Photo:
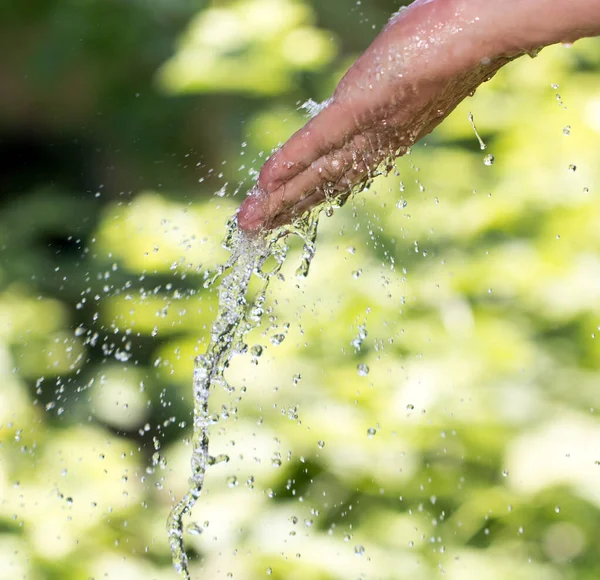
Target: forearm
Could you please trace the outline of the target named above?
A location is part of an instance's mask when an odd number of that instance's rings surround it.
[[[438,106],[439,121],[463,98],[510,60],[525,54],[532,54],[547,45],[559,42],[572,42],[582,37],[600,34],[600,0],[426,0],[416,0],[407,8],[399,12],[348,72],[336,90],[334,100],[342,105],[350,100],[374,122],[379,116],[376,111],[381,110],[390,121],[416,102],[423,106],[425,115],[431,119],[430,105]],[[433,120],[413,133],[417,139],[438,124]]]
[[[570,43],[584,37],[600,35],[600,0],[416,0],[390,24],[393,29],[398,23],[398,34],[407,34],[413,37],[413,48],[417,50],[419,43],[414,42],[414,37],[419,37],[420,44],[434,54],[436,49],[432,45],[437,39],[442,41],[439,46],[442,52],[453,51],[458,58],[485,60],[506,57],[513,58],[522,54],[531,54],[546,46],[557,43]],[[434,42],[428,45],[422,41],[428,38]]]
[[[504,38],[499,44],[500,48],[505,51],[528,52],[556,43],[571,43],[581,38],[600,35],[600,0],[507,0],[502,3],[494,2],[496,8],[486,7],[486,0],[475,0],[483,13],[488,12],[489,25],[504,33]]]

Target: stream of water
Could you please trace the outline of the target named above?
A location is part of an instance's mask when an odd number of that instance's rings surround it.
[[[229,259],[204,286],[209,287],[221,278],[218,290],[218,312],[211,328],[209,344],[206,352],[195,359],[193,380],[194,412],[192,442],[191,475],[187,492],[170,513],[167,525],[174,566],[181,576],[187,580],[191,578],[185,544],[184,516],[190,513],[202,493],[206,471],[209,466],[228,459],[224,456],[214,457],[209,454],[209,428],[219,419],[209,413],[209,398],[212,388],[222,388],[232,393],[236,388],[229,385],[224,375],[229,363],[234,356],[247,353],[248,347],[244,340],[249,331],[260,323],[263,313],[270,280],[279,273],[288,252],[287,239],[289,235],[299,235],[304,243],[303,258],[296,275],[303,277],[307,275],[315,250],[318,219],[318,211],[314,211],[289,226],[258,236],[250,237],[238,230],[235,218],[229,221],[224,245],[231,255]],[[249,283],[254,276],[261,281],[261,288],[251,300],[248,295]]]

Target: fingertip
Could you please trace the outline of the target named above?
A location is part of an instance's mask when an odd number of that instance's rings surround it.
[[[265,213],[263,208],[264,200],[259,199],[257,195],[253,193],[242,203],[238,211],[237,218],[238,227],[244,231],[251,232],[255,232],[264,227],[265,217]]]

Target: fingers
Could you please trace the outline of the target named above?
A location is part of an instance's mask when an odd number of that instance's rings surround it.
[[[263,229],[266,219],[266,213],[263,208],[266,203],[266,194],[255,187],[245,200],[241,205],[238,211],[237,218],[238,227],[242,230],[250,232],[254,232]]]
[[[356,132],[356,126],[347,108],[341,108],[333,101],[322,111],[289,139],[282,148],[272,155],[262,168],[256,187],[242,205],[238,213],[238,226],[245,230],[256,230],[267,226],[277,215],[286,213],[298,202],[309,195],[319,184],[319,169],[324,166],[323,159],[345,146],[345,142]]]
[[[264,228],[268,229],[291,222],[305,212],[328,198],[336,198],[341,194],[349,193],[353,185],[369,177],[376,166],[390,153],[389,148],[382,147],[381,138],[371,131],[366,133],[353,135],[341,148],[323,155],[288,179],[278,184],[275,180],[275,188],[268,192],[258,187],[243,203],[238,215],[238,224],[241,229],[249,231],[256,231]]]
[[[314,161],[336,149],[340,148],[349,135],[356,131],[352,121],[348,114],[347,109],[341,107],[333,100],[328,106],[289,139],[277,152],[272,155],[262,168],[258,181],[259,187],[268,193],[276,189],[299,173],[308,168]]]

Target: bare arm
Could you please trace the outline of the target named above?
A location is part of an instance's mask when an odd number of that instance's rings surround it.
[[[387,158],[403,154],[410,146],[432,130],[467,96],[505,64],[522,55],[534,53],[543,47],[558,42],[573,42],[582,37],[600,35],[600,0],[417,0],[393,19],[341,80],[328,106],[294,135],[265,163],[254,191],[241,206],[238,216],[239,227],[246,230],[268,229],[291,221],[329,196],[347,192],[351,186],[364,180]]]

